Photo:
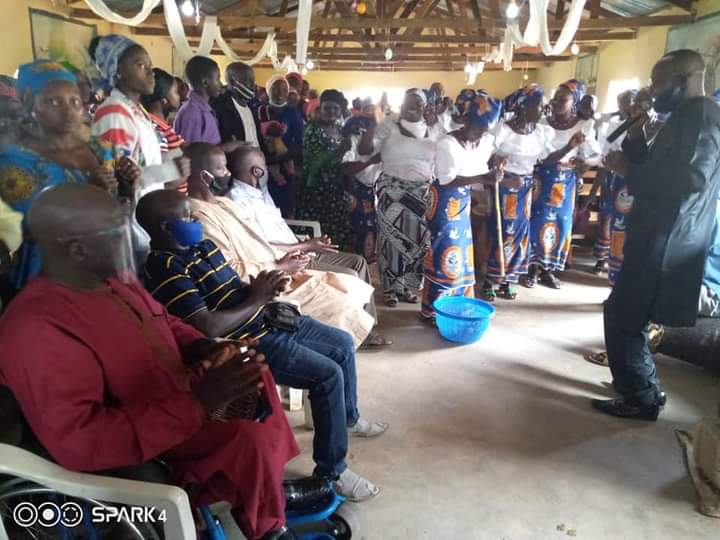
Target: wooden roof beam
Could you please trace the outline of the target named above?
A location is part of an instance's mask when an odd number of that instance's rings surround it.
[[[473,31],[479,27],[477,21],[460,19],[451,20],[428,16],[429,12],[436,6],[439,0],[425,0],[423,15],[413,18],[391,19],[387,18],[379,19],[367,17],[354,17],[349,12],[349,8],[341,2],[337,4],[348,8],[348,15],[340,18],[331,18],[313,17],[311,24],[312,30],[341,28],[352,30],[359,30],[380,27],[414,30],[437,28],[463,29]],[[669,26],[688,23],[694,20],[694,15],[662,15],[658,16],[622,17],[607,19],[583,19],[580,24],[580,30],[604,30],[661,26]],[[228,16],[219,18],[222,27],[245,28],[270,28],[277,27],[286,31],[294,31],[297,22],[294,18],[261,16],[247,17]],[[71,16],[88,19],[99,19],[92,11],[85,9],[71,9]],[[164,17],[160,15],[150,15],[143,26],[165,26]],[[561,30],[564,25],[564,20],[547,21],[549,30]],[[489,21],[499,28],[505,27],[505,19]]]
[[[637,35],[636,31],[615,32],[611,33],[603,32],[585,32],[579,31],[573,40],[578,43],[588,43],[633,40]],[[312,37],[322,42],[369,43],[386,43],[388,40],[381,36],[362,36],[330,34],[323,34]],[[480,44],[495,44],[499,43],[499,38],[490,36],[447,36],[442,39],[442,43],[475,45]],[[242,30],[234,31],[223,31],[223,37],[227,40],[237,39],[246,40],[254,40],[261,44],[267,33]],[[422,43],[439,44],[441,39],[437,36],[429,35],[407,36],[398,35],[390,37],[389,41],[393,43]],[[132,32],[138,35],[161,36],[169,36],[166,28],[135,27]],[[186,27],[186,36],[198,38],[201,36],[201,29]],[[288,34],[278,38],[278,43],[295,44],[295,36]],[[556,35],[551,37],[556,40]]]

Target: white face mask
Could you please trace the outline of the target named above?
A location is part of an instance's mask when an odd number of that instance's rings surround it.
[[[403,128],[409,132],[416,138],[425,138],[427,131],[427,125],[425,121],[421,120],[417,122],[410,122],[404,119],[400,119],[400,123]]]

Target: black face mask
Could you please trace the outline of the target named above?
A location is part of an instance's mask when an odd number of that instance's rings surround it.
[[[230,86],[231,90],[235,94],[239,97],[247,101],[252,100],[255,96],[255,92],[254,88],[252,88],[242,83],[237,81],[233,81]]]
[[[232,179],[232,175],[228,173],[228,175],[220,177],[212,176],[212,180],[207,184],[210,190],[214,195],[219,196],[224,196],[230,189]],[[211,174],[206,172],[207,175]]]
[[[685,83],[673,86],[661,94],[654,98],[654,108],[657,113],[670,113],[677,109],[684,99],[687,87]]]

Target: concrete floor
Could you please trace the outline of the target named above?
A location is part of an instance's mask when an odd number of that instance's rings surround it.
[[[545,540],[574,536],[590,540],[662,539],[683,540],[720,538],[720,522],[694,512],[694,491],[686,477],[673,429],[686,428],[717,410],[718,382],[699,368],[659,356],[658,369],[670,400],[658,423],[614,419],[592,412],[589,398],[613,396],[603,383],[611,380],[607,369],[584,362],[582,354],[602,347],[601,303],[608,293],[607,282],[580,269],[566,273],[564,290],[520,289],[516,302],[497,300],[498,311],[489,331],[478,344],[457,347],[439,337],[434,329],[418,321],[416,305],[380,310],[382,329],[396,341],[390,351],[358,355],[361,414],[391,423],[390,431],[379,440],[351,440],[349,466],[377,483],[384,490],[377,499],[358,506],[363,524],[360,537],[367,540],[420,539]],[[290,414],[304,454],[290,465],[289,473],[306,474],[311,470],[311,434],[300,427],[302,414]]]

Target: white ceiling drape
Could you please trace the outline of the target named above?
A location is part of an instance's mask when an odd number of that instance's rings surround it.
[[[278,60],[278,49],[274,32],[268,32],[262,46],[255,56],[249,59],[242,58],[237,55],[223,37],[216,17],[207,15],[204,19],[199,47],[191,47],[186,36],[182,19],[177,4],[174,0],[143,0],[143,6],[137,15],[128,18],[118,15],[106,5],[104,0],[84,0],[90,9],[96,14],[109,22],[131,26],[137,26],[146,20],[153,10],[162,3],[167,28],[173,44],[182,60],[186,62],[195,55],[209,56],[215,42],[226,56],[235,62],[240,61],[254,66],[268,56],[271,60],[275,70],[298,71],[298,66],[291,56],[286,56],[282,61]],[[297,58],[301,66],[305,64],[309,37],[310,22],[312,15],[312,0],[300,0],[296,30],[297,38]]]
[[[104,0],[85,0],[86,3],[93,12],[107,21],[118,24],[122,24],[130,26],[137,26],[146,20],[151,13],[163,0],[143,0],[143,5],[138,14],[133,17],[127,18],[119,15],[106,6]]]
[[[547,21],[547,12],[549,0],[529,0],[529,7],[530,17],[524,33],[520,32],[518,21],[508,22],[504,37],[502,49],[504,69],[509,72],[512,68],[513,51],[515,47],[532,46],[540,46],[543,53],[547,56],[559,55],[570,45],[578,29],[582,16],[586,0],[572,0],[569,11],[559,37],[554,45],[550,43]]]

